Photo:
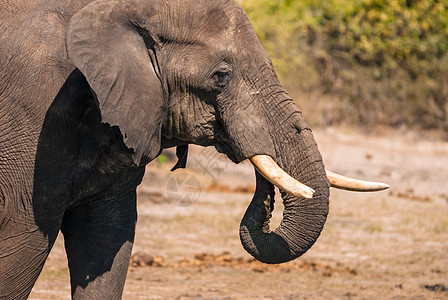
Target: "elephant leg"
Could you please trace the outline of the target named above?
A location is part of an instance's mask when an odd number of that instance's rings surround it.
[[[27,299],[42,269],[59,231],[59,223],[53,225],[51,231],[48,225],[45,234],[33,221],[16,219],[9,219],[1,221],[0,236],[0,299]]]
[[[137,217],[136,206],[136,194],[135,190],[112,197],[102,197],[90,203],[77,206],[66,211],[63,222],[62,227],[70,272],[72,295],[74,299],[114,299],[121,298],[133,244]]]

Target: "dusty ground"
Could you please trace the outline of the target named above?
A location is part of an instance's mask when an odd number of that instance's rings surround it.
[[[362,178],[387,182],[392,186],[389,191],[367,194],[332,190],[330,213],[321,236],[313,247],[302,257],[293,262],[278,266],[269,266],[253,261],[240,244],[238,234],[239,222],[250,200],[254,182],[253,170],[247,163],[235,166],[212,150],[203,148],[192,148],[186,171],[167,172],[174,162],[153,162],[149,167],[139,191],[138,209],[139,218],[133,259],[125,287],[124,299],[257,299],[261,298],[284,299],[448,299],[448,143],[424,141],[413,135],[392,134],[380,137],[364,136],[357,133],[338,130],[315,131],[315,135],[328,168],[334,171]],[[62,238],[60,236],[31,295],[31,299],[70,299],[69,283]],[[278,200],[274,223],[278,225],[282,209]]]

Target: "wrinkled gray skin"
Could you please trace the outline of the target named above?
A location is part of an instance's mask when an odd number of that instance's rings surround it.
[[[64,234],[74,298],[113,299],[121,297],[133,243],[136,219],[136,187],[141,181],[146,164],[155,158],[163,148],[193,144],[215,147],[237,163],[256,154],[270,155],[289,174],[317,191],[312,200],[299,199],[283,194],[285,209],[283,222],[275,231],[270,231],[268,223],[273,206],[273,186],[257,173],[257,191],[241,223],[240,234],[244,248],[256,258],[267,263],[279,263],[296,258],[309,249],[319,236],[327,217],[329,189],[322,160],[310,130],[298,109],[278,81],[267,53],[258,40],[243,9],[231,0],[122,0],[100,1],[37,0],[31,1],[0,0],[0,298],[13,299],[26,298],[38,276],[60,229]]]

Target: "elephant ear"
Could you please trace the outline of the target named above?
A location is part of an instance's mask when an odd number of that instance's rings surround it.
[[[96,1],[86,6],[72,17],[67,30],[66,43],[69,60],[83,73],[97,97],[103,123],[108,123],[112,126],[118,126],[121,132],[126,146],[134,150],[133,159],[138,166],[147,163],[158,155],[161,149],[161,131],[163,119],[166,114],[166,103],[153,48],[155,43],[148,31],[140,27],[135,19],[135,9],[127,13],[121,2],[117,1]]]

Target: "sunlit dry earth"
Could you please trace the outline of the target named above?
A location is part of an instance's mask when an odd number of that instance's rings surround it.
[[[448,143],[418,140],[413,136],[404,136],[396,133],[379,137],[364,136],[357,133],[333,129],[314,132],[327,167],[334,171],[361,178],[387,182],[392,186],[389,191],[367,194],[331,190],[330,211],[325,228],[315,245],[301,258],[287,264],[270,266],[256,262],[245,252],[240,244],[238,234],[239,223],[250,200],[254,185],[253,167],[244,163],[236,166],[211,149],[195,147],[191,148],[186,170],[169,171],[175,162],[169,159],[165,162],[155,161],[149,166],[139,192],[138,206],[139,216],[134,252],[125,288],[124,299],[255,299],[259,298],[286,299],[448,299],[448,163]],[[31,295],[31,299],[70,299],[69,280],[62,240],[60,236]],[[282,209],[280,197],[276,203],[273,225],[280,223]]]

